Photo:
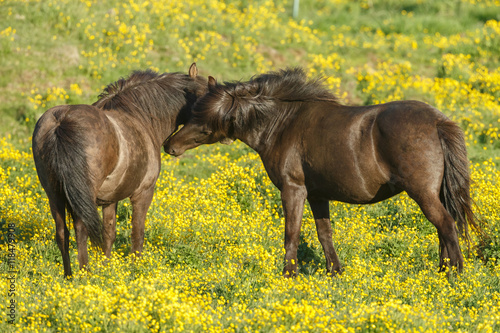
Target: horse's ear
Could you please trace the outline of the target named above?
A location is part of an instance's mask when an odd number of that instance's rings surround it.
[[[208,87],[209,89],[214,88],[217,84],[217,82],[215,78],[211,76],[209,76],[208,79]]]
[[[191,78],[195,78],[196,77],[198,73],[198,69],[197,68],[196,63],[192,63],[192,64],[189,69],[189,75]]]

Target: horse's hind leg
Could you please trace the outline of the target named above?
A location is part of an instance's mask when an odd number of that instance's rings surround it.
[[[107,258],[111,257],[112,246],[115,240],[116,236],[116,222],[117,202],[109,205],[103,206],[102,210],[103,214],[103,226],[104,224],[103,233],[103,251]]]
[[[79,266],[80,270],[88,267],[88,257],[87,246],[88,232],[81,218],[77,216],[73,216],[73,220],[75,235],[78,251],[78,256]]]
[[[131,253],[135,253],[138,257],[142,254],[144,239],[145,223],[146,215],[153,198],[154,190],[154,186],[152,188],[142,192],[140,195],[131,197],[132,210],[132,222],[131,249]]]
[[[64,275],[66,277],[70,277],[72,274],[70,259],[69,254],[69,231],[66,225],[65,220],[66,216],[65,205],[65,200],[55,197],[51,197],[49,201],[51,212],[55,222],[56,226],[56,241],[61,253],[63,261]]]
[[[329,201],[318,201],[308,200],[315,219],[318,238],[323,248],[325,254],[326,262],[327,274],[334,275],[343,271],[332,241],[332,233],[329,210]]]
[[[456,267],[459,273],[462,271],[463,265],[463,257],[460,249],[457,231],[454,220],[445,208],[441,202],[438,194],[429,194],[421,196],[416,196],[408,193],[419,205],[422,211],[427,218],[436,228],[438,232],[440,247],[440,270],[445,270],[446,259],[449,259],[449,265]]]
[[[386,145],[385,156],[391,156],[387,160],[392,160],[393,168],[391,178],[396,186],[406,191],[410,197],[415,200],[428,220],[436,227],[438,233],[440,245],[440,269],[443,269],[442,265],[449,259],[448,265],[457,267],[460,272],[463,266],[463,258],[460,248],[454,219],[446,209],[440,199],[440,195],[445,169],[445,161],[439,136],[433,123],[425,123],[427,117],[423,117],[418,125],[410,126],[402,126],[394,131],[402,136],[395,143]]]
[[[438,234],[439,238],[440,256],[440,264],[439,262],[440,271],[444,270],[447,264],[444,260],[444,258],[449,258],[449,256],[447,248],[445,244],[445,242],[442,237]]]

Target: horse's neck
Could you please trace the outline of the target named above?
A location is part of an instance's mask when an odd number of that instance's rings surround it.
[[[281,105],[283,109],[273,115],[269,121],[264,122],[258,126],[250,126],[246,133],[240,135],[239,140],[245,143],[257,152],[260,153],[264,153],[270,146],[274,146],[274,143],[280,135],[281,132],[285,130],[289,122],[293,119],[292,115],[294,111],[291,106]]]
[[[178,112],[168,116],[163,117],[163,119],[158,119],[157,124],[153,125],[153,130],[155,134],[156,138],[160,145],[176,130],[177,126],[177,120],[180,115],[180,112]]]

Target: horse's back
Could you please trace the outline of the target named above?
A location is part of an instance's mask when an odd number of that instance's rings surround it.
[[[448,119],[445,115],[435,108],[423,102],[417,101],[410,100],[406,101],[400,101],[387,103],[375,106],[378,110],[377,121],[377,125],[381,131],[383,131],[385,135],[389,136],[393,135],[398,136],[411,135],[416,132],[428,131],[436,128],[436,124],[441,121]]]

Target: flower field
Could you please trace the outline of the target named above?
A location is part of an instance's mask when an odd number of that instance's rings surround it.
[[[1,313],[0,332],[17,332],[385,332],[500,332],[500,0],[396,1],[302,0],[298,19],[291,19],[292,1],[148,0],[103,1],[89,0],[0,0],[0,229]],[[486,241],[473,233],[470,246],[460,240],[466,262],[461,275],[438,273],[438,237],[435,229],[406,193],[375,205],[330,204],[334,242],[345,272],[334,279],[325,276],[324,257],[309,206],[305,208],[299,251],[299,276],[295,279],[282,278],[284,223],[279,192],[270,181],[257,155],[243,144],[201,146],[176,159],[164,154],[160,176],[146,222],[145,251],[140,259],[130,255],[130,201],[119,203],[117,234],[112,259],[106,263],[98,250],[90,250],[90,271],[77,272],[70,281],[63,278],[62,259],[54,238],[55,228],[45,193],[38,180],[31,152],[31,134],[37,119],[44,110],[59,104],[93,103],[104,86],[137,69],[186,72],[191,62],[196,62],[202,76],[212,75],[220,81],[249,79],[252,75],[289,66],[303,66],[311,76],[325,75],[325,83],[347,104],[372,104],[402,99],[419,99],[437,107],[463,128],[469,153],[475,211],[489,237]],[[70,238],[72,269],[78,268],[74,234]]]

